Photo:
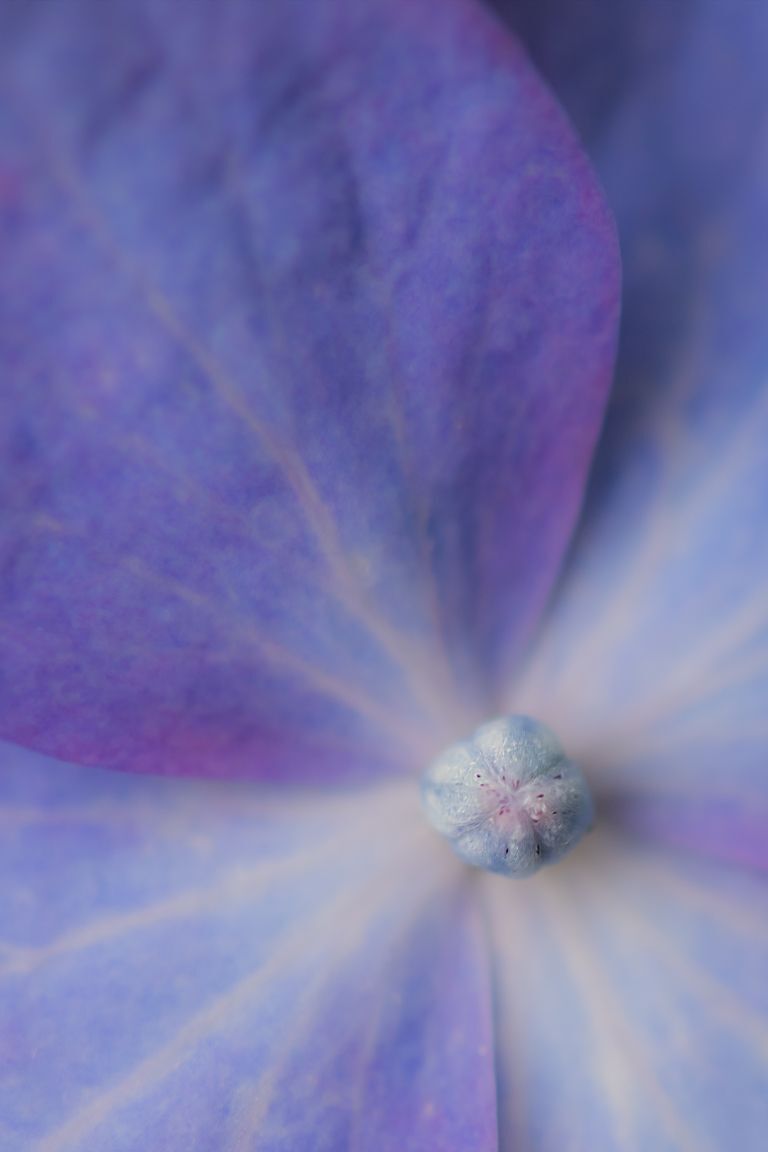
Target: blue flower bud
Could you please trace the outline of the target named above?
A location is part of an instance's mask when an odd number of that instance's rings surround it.
[[[456,853],[469,864],[509,876],[526,877],[566,854],[592,825],[594,809],[585,779],[579,767],[567,758],[555,735],[546,726],[528,717],[515,715],[489,721],[478,728],[471,738],[447,748],[428,768],[422,780],[422,803],[428,819],[435,829],[447,838]]]

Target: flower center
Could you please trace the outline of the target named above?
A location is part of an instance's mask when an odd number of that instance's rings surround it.
[[[521,877],[533,874],[542,865],[556,861],[574,847],[593,823],[594,809],[586,781],[579,767],[567,758],[556,736],[542,723],[520,714],[485,722],[468,740],[452,745],[433,761],[422,778],[422,803],[430,824],[449,840],[454,851],[469,864],[509,876]]]

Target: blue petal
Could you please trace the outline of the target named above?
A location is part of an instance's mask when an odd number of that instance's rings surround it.
[[[263,1],[100,0],[2,6],[0,170],[0,485],[5,512],[0,530],[0,732],[15,741],[73,760],[138,770],[308,779],[416,768],[487,713],[501,669],[513,664],[542,607],[572,526],[605,397],[613,351],[617,288],[615,235],[589,169],[565,121],[515,44],[480,7],[461,0]]]
[[[766,147],[768,12],[749,0],[602,4],[512,0],[503,6],[519,20],[536,57],[585,137],[617,215],[625,263],[626,288],[617,385],[579,539],[540,643],[508,704],[543,715],[586,769],[597,796],[598,830],[562,869],[515,893],[521,907],[514,932],[497,895],[493,896],[503,1022],[499,1034],[502,1149],[663,1149],[762,1149],[768,1124],[765,1072],[768,1062],[768,896],[756,869],[768,866],[765,698],[768,690],[768,539],[763,529],[768,498],[768,339],[764,316],[768,290],[768,151]]]
[[[636,850],[598,833],[573,856],[573,866],[542,874],[512,891],[503,881],[484,879],[495,948],[499,1009],[499,1103],[502,1152],[557,1152],[564,1148],[634,1152],[715,1152],[716,1148],[758,1152],[764,1147],[768,1110],[764,1076],[768,1060],[768,894],[764,885],[728,869],[687,863],[654,850]]]
[[[423,824],[414,788],[390,787],[349,795],[299,793],[288,803],[243,785],[162,781],[52,764],[4,747],[0,777],[0,854],[2,938],[0,942],[0,1144],[5,1152],[123,1152],[156,1149],[215,1152],[424,1149],[495,1152],[496,1116],[488,965],[481,928],[461,870]]]
[[[747,2],[671,5],[661,2],[619,6],[605,25],[602,5],[577,7],[563,21],[543,20],[520,4],[536,55],[580,123],[618,219],[625,261],[626,293],[617,385],[577,547],[546,633],[508,706],[542,715],[591,774],[612,818],[627,831],[754,867],[768,867],[768,801],[766,699],[768,692],[768,452],[768,330],[765,307],[768,296],[768,91],[763,70],[768,44],[766,6]],[[612,94],[610,117],[595,96],[595,89]],[[601,67],[589,69],[599,42]]]

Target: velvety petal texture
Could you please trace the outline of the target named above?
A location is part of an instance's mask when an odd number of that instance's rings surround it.
[[[0,887],[0,1145],[5,1152],[313,1152],[414,1150],[495,1152],[497,1131],[489,969],[479,910],[465,872],[424,823],[410,785],[343,795],[299,793],[280,801],[246,785],[157,780],[58,765],[6,747],[0,752],[0,875],[15,880]]]
[[[723,865],[706,865],[652,848],[639,848],[597,831],[562,868],[513,887],[489,876],[485,898],[496,963],[500,1148],[505,1152],[649,1152],[723,1152],[727,1149],[762,1152],[768,1115],[765,1079],[768,1062],[768,893],[757,879]]]
[[[615,324],[617,261],[612,225],[570,129],[512,39],[472,0],[325,1],[55,1],[3,6],[0,16],[0,363],[0,616],[0,731],[6,738],[81,762],[160,772],[314,778],[412,768],[488,714],[543,605],[574,519],[610,376]]]
[[[545,4],[547,19],[523,5],[512,5],[530,35],[535,53],[579,121],[618,217],[625,261],[626,293],[618,378],[579,541],[547,629],[525,676],[508,698],[514,709],[532,710],[549,721],[592,776],[606,819],[629,834],[753,868],[768,867],[768,794],[766,700],[768,696],[768,451],[768,216],[768,95],[763,64],[768,46],[768,10],[747,0],[727,7],[702,0],[687,5],[621,5],[606,27],[601,21],[602,5],[585,5],[579,21],[566,17],[566,5]],[[590,68],[599,42],[603,71]],[[615,57],[625,62],[608,83]],[[613,90],[610,117],[602,105]]]

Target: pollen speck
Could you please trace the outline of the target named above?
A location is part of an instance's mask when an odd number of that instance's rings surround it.
[[[482,725],[469,739],[449,747],[427,768],[422,781],[422,803],[429,822],[448,839],[455,852],[469,864],[513,877],[525,877],[566,854],[592,825],[594,812],[587,784],[579,767],[568,759],[556,736],[546,726],[529,717],[517,715],[492,720]]]

